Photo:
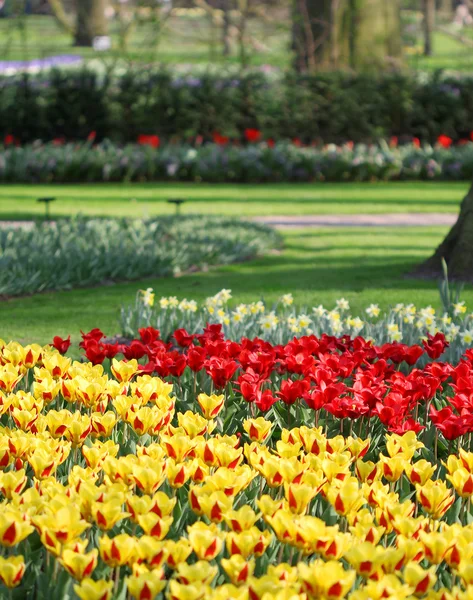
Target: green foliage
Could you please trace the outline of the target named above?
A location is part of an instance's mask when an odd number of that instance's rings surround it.
[[[81,217],[70,220],[62,220],[52,223],[39,223],[28,229],[6,228],[0,230],[0,295],[18,295],[56,289],[65,289],[114,281],[133,280],[144,277],[174,275],[191,270],[200,270],[212,265],[228,264],[250,258],[279,245],[280,241],[278,234],[264,226],[226,218],[196,216],[143,221],[138,220],[90,219]]]
[[[83,139],[93,130],[99,139],[108,138],[121,142],[135,141],[139,134],[156,134],[162,137],[183,140],[198,136],[208,141],[215,131],[243,140],[245,128],[261,129],[264,137],[280,140],[298,138],[305,142],[320,140],[327,142],[356,141],[373,141],[380,137],[413,136],[432,142],[442,133],[457,139],[470,136],[473,108],[473,77],[443,77],[437,73],[420,77],[399,73],[370,74],[320,73],[310,76],[268,74],[258,71],[237,72],[200,70],[187,74],[174,73],[164,68],[134,67],[101,75],[87,67],[79,70],[53,71],[46,74],[6,76],[0,78],[0,136],[15,135],[22,143],[38,139],[49,140],[63,136],[69,139]]]

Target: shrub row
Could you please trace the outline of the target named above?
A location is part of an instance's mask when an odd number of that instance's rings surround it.
[[[171,275],[191,269],[200,269],[208,265],[226,264],[250,258],[279,244],[279,235],[268,227],[228,218],[193,216],[195,217],[164,218],[147,221],[79,218],[35,225],[30,229],[0,228],[0,295],[17,295],[55,289],[65,289],[111,281],[132,280],[149,276],[160,276]]]
[[[457,140],[469,136],[473,121],[473,77],[453,78],[436,75],[386,74],[378,75],[335,73],[320,73],[314,76],[270,75],[260,72],[238,74],[204,72],[191,75],[178,75],[164,69],[133,67],[125,71],[101,74],[86,67],[80,70],[52,70],[46,74],[0,77],[0,136],[13,135],[23,142],[39,139],[50,140],[63,136],[69,139],[84,139],[93,130],[100,139],[109,138],[121,142],[135,141],[139,135],[153,134],[166,138],[177,137],[181,139],[198,136],[209,140],[215,132],[243,140],[247,128],[259,130],[263,136],[278,140],[298,138],[306,142],[322,138],[325,142],[367,141],[390,136],[413,136],[432,143],[442,132]]]
[[[445,148],[439,145],[419,147],[413,144],[391,148],[385,143],[370,146],[362,145],[327,146],[322,148],[297,146],[287,143],[280,143],[272,147],[265,143],[242,146],[221,146],[209,144],[196,148],[186,145],[168,145],[158,148],[136,145],[118,146],[105,142],[96,146],[67,144],[63,146],[34,144],[22,147],[9,146],[0,151],[0,181],[7,183],[50,183],[146,181],[247,182],[361,181],[418,179],[469,180],[473,171],[473,143]]]

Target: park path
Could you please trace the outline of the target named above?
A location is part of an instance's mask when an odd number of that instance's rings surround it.
[[[384,214],[339,214],[287,216],[273,216],[269,215],[263,216],[249,217],[249,220],[269,225],[279,229],[294,228],[346,227],[394,227],[417,226],[450,226],[454,224],[457,218],[457,214],[451,213],[386,213]],[[18,227],[29,228],[33,226],[33,221],[0,221],[0,227]]]
[[[278,228],[337,227],[386,227],[423,226],[450,226],[454,224],[457,218],[457,214],[449,213],[386,213],[384,214],[355,214],[282,216],[264,216],[252,218],[252,220]]]

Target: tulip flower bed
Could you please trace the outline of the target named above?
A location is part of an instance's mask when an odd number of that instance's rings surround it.
[[[99,329],[83,334],[82,349],[91,362],[74,362],[66,356],[70,341],[54,338],[53,347],[0,342],[0,399],[2,426],[0,433],[0,577],[3,597],[99,600],[165,598],[169,600],[313,600],[411,598],[468,600],[473,594],[473,533],[472,520],[473,468],[471,402],[473,395],[473,353],[467,350],[458,365],[438,361],[447,343],[440,336],[416,349],[395,342],[379,348],[362,339],[305,336],[278,347],[259,340],[224,341],[220,325],[212,325],[197,337],[176,330],[172,344],[164,343],[154,328],[140,330],[140,340],[123,347],[107,343]],[[106,348],[108,357],[123,352],[129,361],[96,357],[97,349]],[[421,368],[416,363],[424,352],[434,361]]]
[[[174,331],[183,329],[192,334],[201,333],[205,324],[220,324],[226,339],[254,338],[258,337],[273,344],[286,344],[296,335],[327,334],[340,337],[346,335],[355,337],[360,335],[380,346],[388,342],[401,342],[408,345],[422,345],[430,337],[441,333],[449,344],[442,359],[456,363],[464,351],[473,344],[473,314],[468,312],[465,302],[459,301],[458,293],[445,294],[446,285],[441,290],[443,312],[438,313],[432,306],[418,307],[412,304],[398,304],[383,313],[377,304],[370,304],[361,316],[352,316],[349,303],[344,297],[337,300],[334,307],[329,309],[321,305],[312,307],[304,306],[295,306],[292,294],[285,294],[272,306],[261,300],[231,307],[231,290],[225,289],[199,303],[195,300],[179,299],[175,296],[156,298],[152,288],[138,291],[134,304],[122,307],[120,322],[122,336],[129,339],[137,338],[140,328],[154,327],[160,330],[163,339],[170,339]]]
[[[143,220],[78,218],[70,220],[63,219],[52,223],[39,223],[30,228],[0,228],[0,294],[9,296],[90,285],[113,281],[133,280],[144,277],[173,275],[190,270],[200,270],[208,266],[225,264],[246,260],[281,245],[280,236],[273,230],[265,226],[230,218],[190,216]]]
[[[0,149],[0,181],[6,183],[40,183],[182,181],[217,183],[246,182],[250,183],[327,181],[332,182],[390,180],[470,180],[473,167],[473,143],[467,141],[462,145],[452,146],[452,139],[442,135],[435,146],[427,144],[421,146],[419,141],[399,146],[395,142],[366,145],[349,142],[343,145],[310,146],[302,147],[299,143],[263,141],[246,146],[211,144],[195,147],[185,144],[169,144],[156,147],[149,145],[132,144],[119,146],[106,142],[97,145],[68,143],[64,145],[38,143],[21,147],[10,145]]]

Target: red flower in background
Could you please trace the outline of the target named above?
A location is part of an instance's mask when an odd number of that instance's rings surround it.
[[[421,143],[419,138],[415,137],[412,139],[412,143],[415,147],[419,148],[421,147]]]
[[[275,142],[272,138],[268,138],[270,139],[266,140],[266,143],[269,148],[274,148],[275,144]]]
[[[69,348],[71,344],[70,338],[70,334],[65,340],[58,336],[53,337],[53,347],[58,350],[61,354],[65,354]]]
[[[148,135],[142,134],[138,136],[138,144],[141,145],[150,146],[154,148],[158,148],[160,144],[160,138],[156,135]]]
[[[253,128],[249,128],[245,129],[244,134],[246,140],[251,143],[255,143],[261,140],[262,134],[260,130]]]
[[[396,148],[398,145],[398,137],[396,136],[391,136],[389,143],[389,146],[392,148]]]
[[[229,142],[229,138],[228,136],[224,136],[217,132],[214,132],[212,135],[213,142],[218,145],[223,146],[227,145]]]
[[[87,141],[93,143],[95,140],[97,135],[96,131],[92,131],[88,134],[87,139]]]
[[[446,135],[442,134],[438,136],[437,141],[443,148],[448,148],[452,145],[453,141],[453,139]]]
[[[20,146],[19,141],[14,135],[10,134],[6,134],[4,138],[4,143],[7,147],[9,145],[13,145]]]

